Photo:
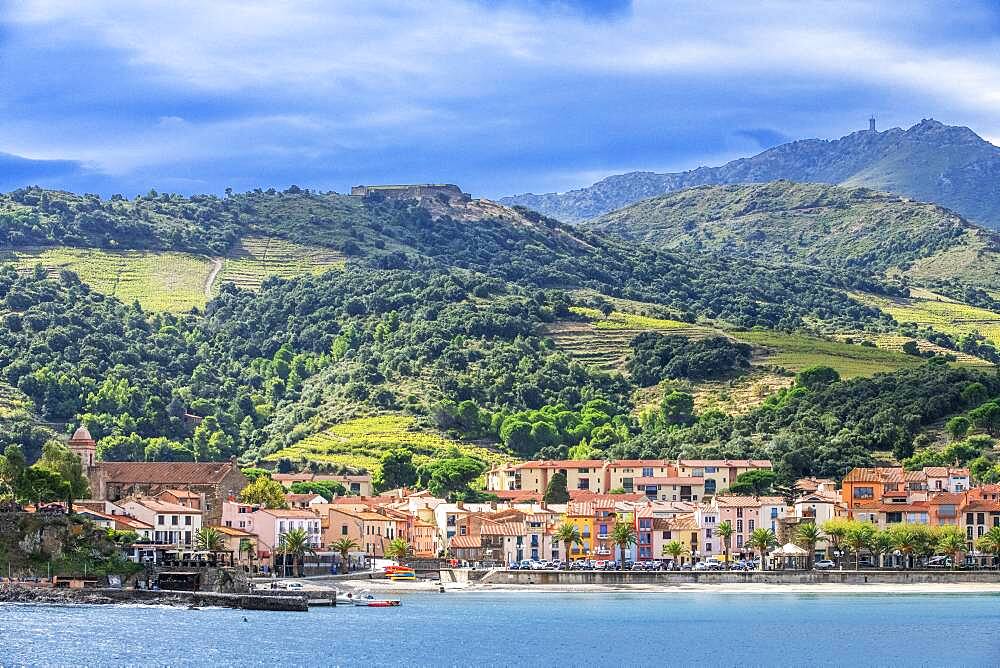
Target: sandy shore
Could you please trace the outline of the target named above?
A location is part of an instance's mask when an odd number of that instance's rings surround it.
[[[540,592],[605,594],[610,593],[649,593],[662,594],[692,592],[730,594],[746,593],[759,594],[968,594],[1000,593],[1000,583],[829,584],[780,584],[746,583],[702,584],[689,583],[675,584],[592,585],[521,585],[464,583],[460,584],[444,583],[445,593],[477,592],[504,593]],[[424,581],[401,583],[381,580],[337,582],[336,588],[342,592],[357,592],[367,590],[373,593],[394,594],[439,592],[441,584]]]

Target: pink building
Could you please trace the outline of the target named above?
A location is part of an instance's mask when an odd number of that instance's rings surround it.
[[[272,559],[277,551],[283,535],[292,529],[302,529],[307,533],[310,545],[318,551],[322,546],[321,519],[317,513],[306,509],[266,509],[256,505],[229,501],[223,504],[222,526],[239,529],[257,536],[258,558],[262,560]]]

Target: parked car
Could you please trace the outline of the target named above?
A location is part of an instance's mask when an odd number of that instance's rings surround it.
[[[630,571],[633,569],[634,563],[633,561],[629,560],[625,560],[622,564],[622,570]]]
[[[707,562],[701,561],[693,565],[692,570],[697,571],[705,571],[709,570],[709,566]]]
[[[928,559],[926,566],[928,568],[951,568],[953,563],[952,558],[945,556],[935,556]]]
[[[609,571],[613,571],[620,570],[620,565],[618,561],[614,560],[610,560],[605,563],[604,570]]]
[[[814,563],[813,568],[817,570],[825,570],[834,569],[837,565],[831,560],[819,560]]]
[[[680,566],[680,570],[690,571],[694,567],[689,563],[685,563]]]
[[[508,567],[508,570],[520,570],[520,564],[517,562],[511,562]]]

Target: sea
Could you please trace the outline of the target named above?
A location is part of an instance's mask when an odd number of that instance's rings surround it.
[[[0,666],[542,666],[546,667],[651,666],[999,666],[1000,658],[1000,594],[762,594],[699,592],[657,593],[585,593],[465,592],[403,595],[400,608],[318,607],[305,614],[138,606],[57,606],[33,604],[0,604]]]

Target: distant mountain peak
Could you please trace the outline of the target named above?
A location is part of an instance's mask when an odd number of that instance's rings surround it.
[[[938,204],[954,210],[974,222],[993,228],[1000,228],[1000,149],[980,137],[968,127],[948,125],[928,117],[906,129],[896,127],[880,131],[860,130],[834,140],[806,139],[778,145],[751,157],[738,159],[718,167],[701,167],[685,172],[660,174],[646,171],[610,176],[588,187],[562,193],[526,194],[503,198],[501,202],[508,205],[521,205],[562,220],[574,223],[594,218],[642,199],[701,185],[743,184],[783,180],[864,186]]]

